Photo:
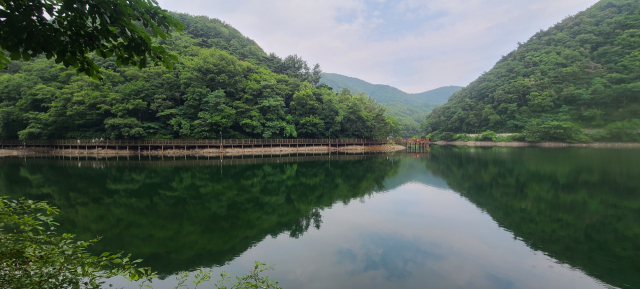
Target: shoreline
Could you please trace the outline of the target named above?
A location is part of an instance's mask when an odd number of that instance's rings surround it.
[[[640,143],[607,143],[603,142],[585,143],[574,143],[552,142],[542,142],[538,143],[526,142],[503,142],[481,141],[436,141],[431,144],[442,145],[461,146],[484,147],[545,147],[549,148],[568,147],[604,148],[640,148]]]
[[[5,156],[105,156],[132,156],[136,155],[153,156],[161,157],[162,156],[171,157],[176,156],[219,156],[221,155],[226,156],[255,155],[263,155],[267,154],[274,155],[282,155],[296,153],[318,153],[339,152],[352,153],[375,152],[393,152],[405,149],[405,146],[395,145],[379,145],[377,146],[348,146],[339,148],[324,146],[292,148],[284,147],[262,148],[230,149],[226,149],[221,153],[219,149],[194,149],[186,150],[182,149],[152,150],[135,151],[131,150],[101,149],[70,149],[58,150],[46,148],[30,148],[8,149],[0,149],[0,157]]]

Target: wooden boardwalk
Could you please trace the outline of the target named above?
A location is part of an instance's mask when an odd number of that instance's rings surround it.
[[[298,148],[322,146],[332,147],[359,146],[369,146],[386,144],[389,140],[351,139],[211,139],[207,140],[201,139],[162,139],[140,140],[93,140],[82,139],[78,140],[0,140],[0,148],[13,147],[37,147],[59,149],[95,149],[99,148],[106,149],[131,149],[144,150],[185,149],[204,149],[217,148],[222,151],[226,148],[265,148],[281,147]]]
[[[403,144],[405,147],[407,152],[427,152],[429,147],[430,141],[429,139],[405,139],[403,140]]]

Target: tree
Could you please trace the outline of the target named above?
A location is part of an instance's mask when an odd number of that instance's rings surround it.
[[[0,248],[0,287],[10,289],[67,289],[99,289],[107,278],[121,276],[130,281],[142,280],[140,288],[154,288],[149,284],[157,275],[148,268],[139,268],[135,265],[142,260],[131,261],[129,255],[104,253],[97,257],[87,252],[87,247],[97,242],[99,238],[88,241],[75,241],[73,235],[67,234],[57,235],[54,231],[57,225],[51,217],[59,212],[57,208],[49,206],[46,202],[38,202],[25,199],[11,200],[6,197],[0,197],[0,240],[3,244]],[[272,270],[274,266],[256,261],[252,270],[247,274],[236,277],[233,285],[227,286],[231,275],[223,271],[215,287],[220,289],[261,288],[272,288],[279,289],[278,283],[260,274],[268,270]],[[194,288],[211,279],[211,271],[201,270],[194,275]],[[191,275],[187,272],[178,272],[178,288],[189,288],[185,284]]]
[[[87,247],[98,241],[98,239],[87,241],[74,241],[74,236],[69,234],[57,235],[54,231],[56,225],[51,216],[58,213],[57,209],[49,206],[46,202],[36,202],[24,199],[16,200],[10,200],[6,197],[0,197],[0,240],[2,244],[0,248],[0,287],[9,289],[18,288],[30,289],[51,288],[100,288],[101,280],[116,276],[123,276],[131,280],[150,279],[154,274],[147,268],[138,268],[134,265],[141,260],[133,261],[121,254],[113,254],[105,253],[99,256],[94,256],[86,252]]]
[[[185,26],[158,6],[156,1],[134,0],[119,1],[109,0],[105,1],[93,0],[37,0],[33,1],[3,0],[0,4],[0,69],[4,69],[10,62],[6,55],[7,52],[11,60],[28,59],[44,54],[48,59],[55,58],[56,63],[61,63],[68,67],[73,66],[77,72],[101,79],[99,68],[87,54],[93,52],[104,58],[115,57],[117,65],[133,65],[143,69],[148,63],[161,64],[169,69],[173,67],[172,61],[177,61],[176,57],[165,50],[163,46],[152,44],[148,30],[155,37],[166,39],[172,29],[180,30]]]
[[[578,142],[591,142],[591,139],[585,135],[582,129],[574,123],[568,122],[548,121],[536,119],[530,122],[525,129],[526,137],[526,141],[536,142],[545,141]]]
[[[322,72],[321,68],[319,64],[315,64],[312,70],[310,81],[311,84],[315,86],[317,86],[319,83],[322,77]]]

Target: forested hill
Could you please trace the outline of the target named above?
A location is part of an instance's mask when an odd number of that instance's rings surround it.
[[[323,73],[320,82],[326,84],[334,89],[335,93],[341,91],[345,88],[354,93],[362,93],[371,97],[384,105],[389,116],[393,117],[400,128],[399,134],[403,137],[412,137],[422,134],[420,124],[424,121],[426,117],[437,105],[445,103],[454,92],[462,88],[457,86],[449,86],[443,87],[417,94],[410,94],[388,85],[372,84],[363,80],[338,74],[328,73]]]
[[[420,93],[410,94],[419,101],[425,103],[423,102],[434,104],[438,104],[438,105],[446,103],[453,94],[463,88],[459,86],[446,86]]]
[[[640,140],[636,132],[640,129],[640,0],[603,0],[583,12],[565,19],[550,29],[536,33],[531,39],[501,59],[494,67],[468,86],[452,96],[448,103],[433,111],[425,123],[426,133],[436,132],[473,133],[489,130],[500,132],[525,132],[528,140],[590,141],[582,132],[583,128],[597,129],[604,128],[604,133],[591,137],[612,140]]]
[[[385,109],[371,98],[346,92],[335,94],[329,86],[319,84],[321,70],[318,64],[312,68],[298,56],[294,55],[283,58],[265,52],[253,41],[220,20],[174,13],[172,15],[186,24],[186,28],[167,40],[153,39],[179,58],[174,70],[152,67],[141,70],[133,67],[119,67],[113,58],[91,56],[101,69],[103,81],[94,80],[40,56],[29,61],[13,61],[7,70],[0,71],[0,138],[4,139],[149,138],[219,138],[221,133],[224,138],[384,138],[399,128],[385,114]]]
[[[412,94],[404,92],[397,88],[387,85],[377,84],[373,84],[360,79],[332,73],[323,73],[320,81],[328,85],[338,92],[345,88],[357,93],[363,92],[381,103],[389,103],[393,102],[405,104],[413,106],[418,104],[425,103],[433,104],[437,105],[446,103],[451,95],[462,88],[458,86],[447,86],[420,93]]]

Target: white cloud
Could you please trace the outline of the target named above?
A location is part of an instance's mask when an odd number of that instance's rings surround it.
[[[482,72],[490,69],[501,56],[516,48],[517,41],[524,42],[539,29],[546,29],[564,18],[583,10],[594,4],[598,0],[405,0],[401,1],[381,0],[324,0],[320,1],[302,0],[243,0],[231,1],[209,0],[182,1],[174,0],[159,0],[161,7],[170,10],[218,18],[230,24],[255,41],[268,52],[274,52],[281,56],[297,54],[311,63],[320,63],[324,71],[338,73],[363,79],[370,82],[393,85],[408,92],[419,92],[447,85],[465,85],[477,78]]]

